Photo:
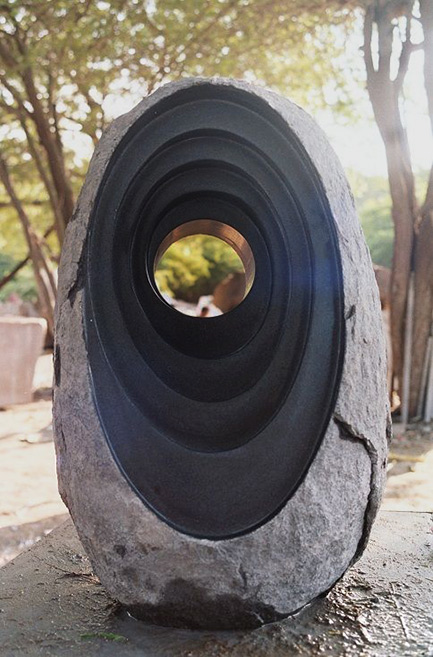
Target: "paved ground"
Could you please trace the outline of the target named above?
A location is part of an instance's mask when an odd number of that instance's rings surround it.
[[[317,601],[296,616],[254,631],[242,632],[195,632],[157,627],[136,621],[114,603],[91,573],[90,567],[69,521],[0,570],[0,657],[199,657],[290,657],[294,656],[397,657],[433,657],[433,516],[427,513],[381,512],[366,552],[357,565],[350,570],[325,599]]]
[[[388,473],[388,479],[383,502],[383,509],[398,510],[433,511],[433,428],[431,424],[410,427],[404,433],[396,426],[389,456]]]
[[[31,404],[12,407],[0,411],[0,460],[1,466],[0,489],[0,566],[8,561],[53,528],[65,520],[67,511],[58,494],[55,470],[55,457],[52,439],[51,416],[51,384],[52,378],[51,355],[44,355],[39,359],[35,378],[35,386],[40,400]]]
[[[314,655],[335,655],[385,657],[420,655],[433,657],[433,556],[431,515],[433,511],[433,427],[420,425],[403,432],[396,426],[388,467],[388,481],[380,522],[376,526],[366,555],[323,602],[317,603],[300,616],[252,633],[220,634],[182,632],[144,626],[119,611],[90,573],[90,567],[71,527],[66,525],[0,571],[0,656],[51,655],[141,655],[155,657],[221,657]],[[0,565],[4,565],[68,518],[67,511],[57,493],[54,448],[52,442],[50,388],[52,375],[50,355],[39,359],[36,381],[37,402],[0,411],[0,460],[2,467],[0,482]]]

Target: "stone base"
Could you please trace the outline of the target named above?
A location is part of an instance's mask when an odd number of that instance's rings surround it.
[[[67,522],[0,570],[0,657],[34,657],[38,656],[73,657],[83,656],[126,657],[221,657],[252,657],[306,655],[385,657],[392,655],[433,655],[433,613],[432,576],[433,532],[432,515],[428,513],[381,512],[373,529],[370,542],[361,560],[344,577],[327,597],[317,601],[295,616],[253,631],[223,633],[167,629],[135,621],[108,596],[94,575],[71,523]]]

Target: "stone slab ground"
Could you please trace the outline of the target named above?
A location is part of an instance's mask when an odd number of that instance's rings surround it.
[[[195,632],[150,626],[131,618],[110,599],[91,572],[89,564],[70,521],[66,522],[37,544],[0,569],[0,657],[94,657],[142,656],[146,657],[281,657],[327,655],[343,655],[347,657],[433,656],[433,513],[382,511],[373,529],[371,540],[363,557],[328,595],[294,617],[248,632]]]

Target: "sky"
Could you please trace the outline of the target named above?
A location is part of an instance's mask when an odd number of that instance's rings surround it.
[[[377,127],[375,123],[366,90],[360,90],[358,81],[353,81],[353,92],[358,118],[348,119],[328,109],[313,112],[314,117],[325,132],[345,169],[357,171],[364,176],[387,176],[387,171],[384,147]],[[405,81],[402,113],[405,118],[413,161],[414,171],[431,169],[433,157],[433,137],[431,131],[423,82],[423,51],[418,51],[413,53]],[[107,115],[114,118],[130,110],[139,101],[139,93],[134,93],[128,97],[123,94],[113,94],[104,101],[104,107]],[[84,135],[75,132],[65,137],[66,143],[76,152],[78,161],[89,158],[93,149],[91,141]],[[358,60],[358,65],[363,67],[362,57],[359,53],[359,43],[355,42],[351,46],[355,57],[348,57],[346,73],[348,81],[360,75],[354,75],[353,62]]]
[[[371,107],[366,92],[357,101],[362,103],[361,118],[350,124],[330,112],[319,112],[315,118],[327,135],[344,168],[358,171],[364,175],[387,175],[385,151],[382,140],[374,120]],[[424,57],[423,52],[418,51],[413,53],[405,82],[402,113],[405,118],[412,158],[415,171],[430,169],[433,159],[433,140],[427,108],[427,104],[423,82],[423,65]],[[350,69],[346,72],[350,76]]]

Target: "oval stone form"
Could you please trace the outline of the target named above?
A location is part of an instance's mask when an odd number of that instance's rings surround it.
[[[379,301],[373,270],[344,174],[322,132],[300,108],[270,92],[235,81],[190,79],[163,87],[112,124],[97,147],[65,241],[60,268],[55,355],[54,416],[60,490],[95,569],[107,591],[140,617],[167,625],[229,628],[254,626],[289,615],[331,587],[363,550],[379,503],[384,479],[389,428],[385,354]],[[180,314],[159,295],[154,276],[155,261],[171,235],[185,234],[191,225],[245,242],[254,262],[254,277],[248,294],[235,309],[219,317],[201,319]]]

